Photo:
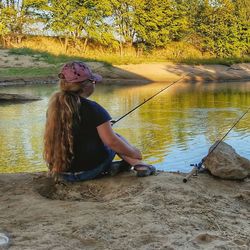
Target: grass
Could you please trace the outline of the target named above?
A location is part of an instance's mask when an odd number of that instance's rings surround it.
[[[32,57],[34,61],[41,61],[47,63],[49,67],[35,67],[25,68],[21,67],[15,68],[4,68],[0,69],[0,77],[43,77],[56,76],[57,73],[62,64],[69,61],[78,60],[89,62],[102,62],[106,67],[110,67],[111,65],[134,64],[161,62],[166,62],[181,63],[190,65],[219,64],[229,66],[236,63],[250,62],[250,56],[241,57],[219,58],[215,58],[207,54],[202,56],[201,52],[189,44],[181,42],[169,44],[169,46],[165,49],[159,49],[137,56],[134,48],[124,48],[125,54],[124,56],[120,56],[118,51],[114,51],[107,49],[100,49],[91,46],[84,54],[81,49],[80,52],[75,49],[74,46],[70,47],[67,54],[65,54],[63,49],[58,40],[54,38],[38,37],[32,37],[21,43],[19,48],[13,48],[8,51],[12,55],[16,55],[16,61],[19,55],[27,55]]]
[[[66,62],[75,60],[90,61],[100,61],[100,60],[83,57],[77,56],[64,55],[64,54],[55,55],[51,53],[43,51],[36,50],[29,48],[13,48],[9,50],[9,53],[13,55],[27,55],[33,57],[34,60],[43,61],[49,64],[55,65],[62,64]],[[107,63],[108,62],[102,61],[103,63]]]
[[[92,55],[86,56],[72,56],[63,54],[55,55],[51,53],[32,49],[30,48],[13,48],[9,50],[9,54],[16,55],[26,55],[33,57],[33,60],[36,60],[45,62],[49,64],[54,65],[62,64],[69,61],[78,60],[88,62],[99,62],[103,63],[107,66],[115,65],[132,64],[137,64],[151,62],[161,62],[165,61],[166,62],[167,61],[162,58],[157,58],[153,56],[149,57],[147,56],[137,57],[133,55],[128,55],[122,56],[115,54],[109,53],[103,54],[93,53]]]
[[[22,67],[8,68],[1,68],[0,71],[0,77],[8,77],[12,78],[19,77],[56,77],[59,70],[62,64],[63,64],[70,61],[77,60],[88,62],[89,61],[95,61],[100,62],[100,61],[100,60],[82,57],[77,56],[61,55],[53,55],[52,53],[41,51],[36,50],[28,48],[13,48],[9,50],[9,54],[18,56],[21,55],[30,56],[32,57],[34,61],[42,61],[49,64],[48,67],[32,67],[26,68]],[[105,61],[101,61],[103,63],[104,63],[107,67],[111,65]],[[18,58],[17,56],[15,59]]]
[[[38,68],[25,68],[19,67],[17,68],[4,68],[0,69],[0,77],[6,77],[6,76],[14,78],[25,77],[43,77],[56,76],[56,73],[54,73],[59,71],[58,67],[54,67]]]
[[[9,54],[20,55],[27,55],[32,56],[34,60],[43,61],[49,64],[53,65],[57,65],[62,64],[69,61],[78,60],[89,62],[91,61],[104,63],[107,66],[115,65],[132,64],[136,64],[158,62],[167,62],[182,63],[190,65],[202,65],[207,64],[211,65],[216,64],[226,65],[229,66],[236,63],[250,63],[250,56],[240,57],[218,58],[205,56],[207,57],[202,58],[198,53],[193,53],[195,57],[189,54],[178,57],[173,55],[165,50],[153,52],[152,54],[148,54],[138,57],[131,52],[127,55],[121,56],[117,54],[111,53],[102,53],[94,52],[86,56],[79,56],[60,54],[58,55],[48,52],[36,50],[29,48],[14,48],[9,50]]]

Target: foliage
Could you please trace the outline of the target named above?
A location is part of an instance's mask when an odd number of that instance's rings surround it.
[[[25,30],[29,28],[29,26],[39,21],[39,15],[37,11],[42,6],[46,3],[46,0],[14,0],[10,1],[0,1],[0,36],[4,37],[10,34],[12,38],[21,38],[18,36],[22,36]]]
[[[113,21],[111,25],[116,31],[119,40],[125,42],[123,43],[128,43],[132,44],[136,33],[134,27],[134,10],[137,3],[137,1],[129,0],[110,0],[110,4],[111,12],[112,12],[111,17]]]
[[[179,41],[184,35],[188,27],[188,22],[186,14],[186,7],[184,2],[180,1],[179,2],[168,0],[142,0],[135,10],[135,17],[137,39],[141,42],[145,43],[148,47],[152,48],[159,47],[163,47],[167,45],[170,41]]]
[[[137,50],[137,56],[146,56],[154,50],[168,48],[172,42],[184,42],[193,45],[205,55],[209,54],[213,57],[241,57],[250,53],[250,7],[249,0],[73,0],[69,1],[65,0],[0,0],[0,36],[3,46],[7,47],[16,46],[27,34],[31,34],[31,29],[36,24],[51,35],[57,38],[65,52],[70,53],[75,50],[79,53],[87,53],[93,44],[101,50],[118,51],[124,56],[127,48],[132,47]]]
[[[47,8],[44,9],[47,11],[47,20],[48,20],[46,28],[50,29],[58,35],[64,37],[73,39],[76,46],[78,39],[82,39],[85,38],[85,43],[87,43],[88,39],[93,39],[97,41],[101,42],[105,44],[109,44],[111,39],[111,33],[108,34],[107,30],[107,26],[104,18],[110,13],[108,8],[103,6],[103,1],[97,0],[89,0],[85,1],[81,0],[74,0],[70,1],[64,0],[50,0]]]
[[[214,54],[218,57],[229,56],[240,56],[241,52],[246,49],[246,43],[245,39],[242,39],[241,29],[242,27],[242,23],[239,23],[237,17],[234,13],[235,13],[235,7],[230,0],[219,0],[213,1],[213,5],[210,4],[208,0],[206,0],[202,3],[201,3],[198,9],[194,24],[195,30],[202,38],[202,47],[204,51],[208,51]]]

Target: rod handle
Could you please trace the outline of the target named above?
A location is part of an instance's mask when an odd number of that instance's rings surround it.
[[[191,176],[193,176],[194,172],[195,174],[197,170],[197,167],[194,167],[189,174],[188,174],[183,178],[183,182],[186,183]]]

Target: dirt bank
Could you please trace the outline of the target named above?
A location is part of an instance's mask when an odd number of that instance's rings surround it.
[[[250,63],[237,64],[232,66],[214,65],[201,65],[193,66],[181,64],[163,63],[156,63],[132,65],[118,65],[108,66],[100,62],[88,62],[92,69],[102,75],[105,83],[126,84],[143,84],[153,82],[171,82],[180,79],[180,77],[185,76],[182,80],[184,82],[199,82],[197,83],[210,82],[243,81],[250,80]],[[54,67],[55,65],[48,64],[43,61],[37,56],[12,55],[8,54],[8,50],[0,50],[0,69],[17,68],[27,68],[34,67],[39,68]],[[10,76],[6,73],[0,77],[0,86],[42,83],[55,83],[58,81],[57,76],[58,71],[49,76],[39,77],[35,75],[31,77],[26,77]]]
[[[65,249],[191,249],[250,249],[250,180],[248,179],[242,182],[219,180],[207,174],[201,174],[186,184],[182,183],[183,175],[176,173],[160,173],[156,176],[144,178],[138,178],[132,173],[125,173],[115,177],[107,177],[88,182],[73,184],[55,184],[43,174],[0,174],[0,233],[5,233],[10,239],[10,249],[16,250]]]

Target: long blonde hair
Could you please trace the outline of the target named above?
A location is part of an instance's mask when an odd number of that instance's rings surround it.
[[[73,157],[73,126],[80,122],[80,116],[79,112],[80,104],[80,95],[83,90],[83,83],[68,83],[64,80],[60,80],[59,84],[60,86],[60,91],[53,94],[50,99],[47,112],[47,116],[44,137],[44,151],[43,155],[49,169],[51,173],[56,174],[66,170],[69,167]]]

